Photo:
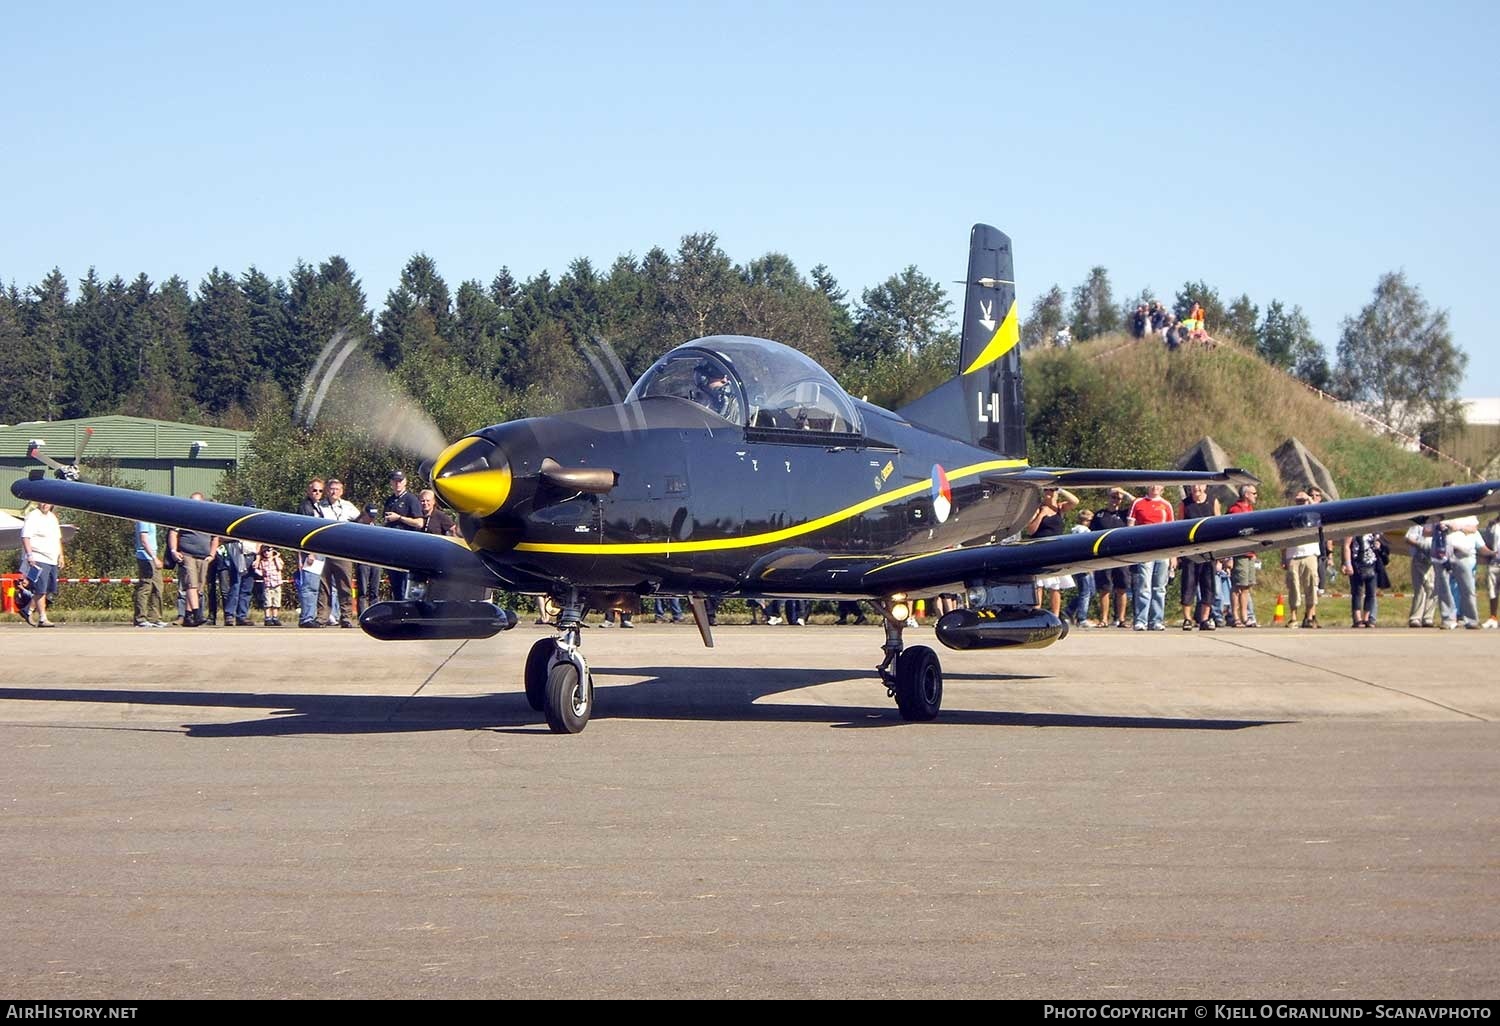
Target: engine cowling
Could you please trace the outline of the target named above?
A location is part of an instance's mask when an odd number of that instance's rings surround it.
[[[990,607],[982,606],[948,612],[936,622],[935,629],[938,640],[947,647],[958,650],[989,648],[1044,648],[1068,634],[1068,625],[1048,611],[1032,607]]]

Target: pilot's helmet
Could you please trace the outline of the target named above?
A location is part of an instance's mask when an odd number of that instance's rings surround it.
[[[698,364],[695,370],[695,381],[698,388],[705,393],[719,397],[728,391],[728,382],[727,375],[722,366],[712,360],[704,360]]]

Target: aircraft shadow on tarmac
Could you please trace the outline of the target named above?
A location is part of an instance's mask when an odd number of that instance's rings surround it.
[[[1213,730],[1237,730],[1285,721],[1144,716],[1032,713],[963,709],[964,687],[948,688],[942,716],[931,724],[905,724],[868,669],[829,669],[676,666],[670,667],[592,667],[596,688],[595,719],[826,723],[835,728],[963,725]],[[475,729],[525,733],[548,733],[543,715],[531,709],[517,683],[516,691],[467,696],[338,694],[303,694],[282,692],[0,687],[0,702],[21,701],[267,710],[267,715],[239,722],[184,724],[187,737],[257,737],[308,734],[370,734]],[[762,698],[818,685],[853,680],[869,681],[870,705],[757,703]],[[1048,679],[1038,676],[964,673],[947,675],[947,681],[1018,681]],[[116,729],[159,729],[161,724],[129,719]],[[611,685],[614,676],[646,677],[629,684]]]

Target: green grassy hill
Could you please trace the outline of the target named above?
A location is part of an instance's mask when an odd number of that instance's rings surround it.
[[[1290,436],[1298,439],[1328,468],[1343,498],[1437,486],[1458,469],[1403,449],[1249,351],[1231,344],[1169,352],[1160,344],[1112,334],[1065,350],[1043,350],[1026,354],[1024,374],[1033,465],[1146,467],[1169,467],[1204,435],[1212,436],[1232,462],[1261,478],[1261,507],[1284,505],[1290,499],[1272,455]],[[1393,555],[1388,571],[1393,587],[1380,595],[1379,622],[1382,626],[1403,626],[1409,609],[1410,564],[1397,531],[1391,535]],[[1278,597],[1286,590],[1278,553],[1268,550],[1254,595],[1260,624],[1271,626]],[[1338,576],[1320,603],[1319,618],[1327,626],[1347,626],[1349,618],[1348,582]],[[1168,624],[1178,623],[1179,581],[1168,588]],[[1093,506],[1097,493],[1083,496],[1085,504]]]
[[[1024,374],[1034,465],[1146,466],[1150,464],[1108,460],[1110,456],[1153,455],[1168,467],[1203,436],[1212,436],[1235,464],[1261,477],[1262,505],[1280,505],[1288,500],[1271,454],[1290,437],[1298,438],[1329,470],[1343,498],[1435,486],[1453,475],[1455,468],[1408,451],[1368,430],[1361,422],[1252,353],[1233,344],[1185,349],[1172,353],[1155,341],[1134,342],[1127,336],[1110,335],[1065,350],[1041,350],[1026,355]],[[1057,408],[1066,402],[1101,402],[1106,416],[1085,418],[1103,436],[1090,445],[1071,436],[1067,416]],[[1089,448],[1107,462],[1084,463]],[[1055,423],[1064,427],[1057,435],[1050,430]],[[1135,434],[1133,443],[1120,439]]]

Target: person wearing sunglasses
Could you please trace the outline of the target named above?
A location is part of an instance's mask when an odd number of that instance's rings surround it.
[[[316,614],[325,558],[313,552],[302,552],[298,561],[296,584],[299,608],[299,628],[316,628],[324,626]],[[298,513],[304,516],[321,517],[321,509],[324,499],[325,483],[323,478],[313,478],[308,484],[305,496],[299,506]]]

